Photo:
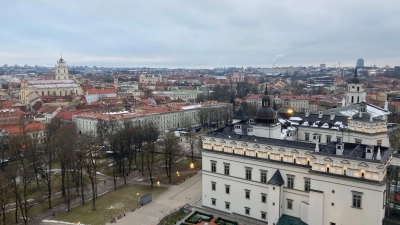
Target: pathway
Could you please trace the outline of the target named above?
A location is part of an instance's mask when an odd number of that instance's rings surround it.
[[[162,218],[167,215],[186,204],[191,203],[201,198],[202,187],[201,179],[202,175],[199,171],[196,175],[188,179],[184,182],[179,185],[173,185],[167,190],[151,202],[142,207],[134,212],[126,214],[126,216],[121,219],[117,221],[117,224],[124,225],[140,224],[143,225],[157,225]]]

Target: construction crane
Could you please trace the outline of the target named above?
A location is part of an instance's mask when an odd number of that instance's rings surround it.
[[[344,62],[338,62],[339,67],[340,69],[340,64]]]

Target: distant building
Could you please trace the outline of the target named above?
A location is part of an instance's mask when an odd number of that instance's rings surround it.
[[[326,64],[320,64],[320,70],[322,70],[326,68]]]
[[[68,71],[68,67],[64,59],[60,58],[57,62],[55,69],[54,79],[50,80],[27,80],[23,77],[21,80],[20,99],[24,104],[28,104],[28,97],[31,93],[35,93],[39,96],[61,96],[82,95],[83,91],[75,75],[73,75],[71,80]]]
[[[357,68],[363,68],[364,66],[364,60],[361,58],[357,60]]]

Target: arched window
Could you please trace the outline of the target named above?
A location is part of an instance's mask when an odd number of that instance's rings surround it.
[[[354,103],[354,96],[351,96],[351,103]]]
[[[360,90],[360,87],[357,87],[357,92],[361,91]]]
[[[60,72],[59,68],[58,70],[58,74]]]
[[[357,103],[359,103],[359,96],[357,96]]]

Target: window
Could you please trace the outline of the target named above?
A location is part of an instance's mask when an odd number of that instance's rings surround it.
[[[332,201],[331,206],[334,206],[334,203]]]
[[[212,188],[211,188],[214,192],[216,189],[216,183],[214,182],[212,182]]]
[[[261,212],[261,219],[266,219],[266,213],[265,212]]]
[[[343,170],[344,175],[346,175],[346,169]]]
[[[230,194],[230,186],[226,185],[225,188],[225,192],[226,194]]]
[[[294,185],[294,177],[292,176],[288,176],[287,181],[287,188],[293,189]]]
[[[250,199],[250,190],[245,190],[245,197],[246,199]]]
[[[212,205],[215,206],[216,204],[216,199],[212,198]]]
[[[214,172],[215,174],[216,170],[216,162],[215,161],[213,162],[212,160],[211,165],[211,172]]]
[[[336,223],[330,222],[330,225],[336,225]]]
[[[293,200],[289,199],[287,199],[287,209],[291,209],[292,211],[293,207]]]
[[[331,141],[331,136],[326,136],[326,143],[330,143]]]
[[[245,213],[246,215],[250,215],[250,208],[245,207],[247,208],[245,208]]]
[[[361,144],[362,142],[362,140],[360,139],[355,139],[355,143],[357,144]]]
[[[377,146],[381,146],[382,144],[382,140],[377,140]]]
[[[310,140],[310,134],[309,133],[305,133],[305,140],[308,141]]]
[[[261,201],[262,203],[266,203],[266,196],[267,198],[266,194],[261,194]]]
[[[352,195],[353,196],[352,199],[352,207],[359,208],[361,208],[362,194],[357,192],[353,192]]]
[[[229,202],[225,202],[225,209],[228,209],[229,211],[230,207],[230,203]]]
[[[230,165],[228,164],[224,164],[224,173],[225,175],[229,175],[230,173]]]
[[[340,142],[338,143],[342,142],[342,138],[341,137],[337,137],[337,142]]]
[[[267,183],[267,175],[266,171],[262,171],[261,174],[261,183]]]
[[[335,190],[332,190],[332,193],[335,194]]]
[[[309,192],[310,190],[310,186],[311,182],[310,184],[310,179],[306,178],[308,179],[305,179],[304,187],[304,191]]]
[[[246,180],[251,180],[251,170],[253,169],[249,168],[246,168]]]

